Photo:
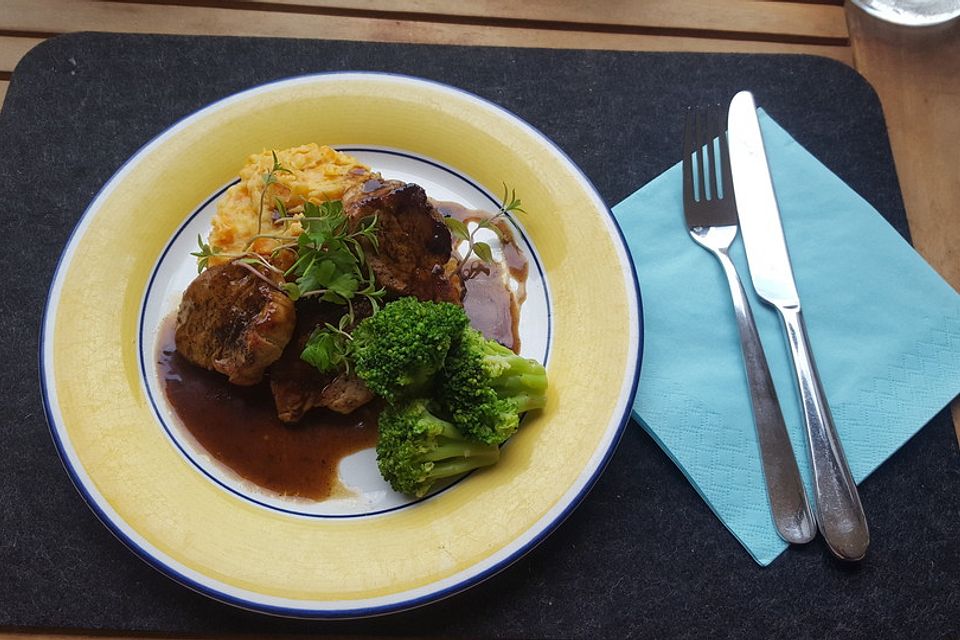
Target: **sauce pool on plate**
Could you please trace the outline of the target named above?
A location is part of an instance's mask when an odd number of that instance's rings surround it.
[[[374,446],[377,438],[377,403],[371,403],[348,415],[322,410],[311,411],[298,423],[289,425],[279,420],[269,386],[266,382],[250,387],[234,386],[221,374],[203,369],[188,362],[174,350],[172,330],[159,356],[158,363],[167,399],[186,429],[203,449],[239,476],[267,490],[282,495],[318,500],[350,494],[349,490],[339,482],[338,465],[346,455]]]

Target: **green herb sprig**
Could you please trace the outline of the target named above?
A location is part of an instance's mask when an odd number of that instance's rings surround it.
[[[324,326],[316,328],[305,345],[300,357],[323,373],[343,368],[348,374],[350,370],[350,345],[352,338],[349,331],[352,327],[352,319],[346,314],[341,317],[337,326],[328,323]]]
[[[276,152],[272,152],[273,162],[271,170],[262,177],[264,187],[261,193],[258,210],[258,230],[240,253],[224,253],[206,243],[198,236],[199,251],[190,254],[197,257],[199,273],[208,267],[210,258],[231,258],[258,273],[253,267],[260,266],[283,277],[279,288],[294,301],[309,298],[345,306],[346,310],[336,325],[328,323],[313,332],[300,357],[323,372],[342,367],[348,371],[349,330],[357,323],[354,301],[359,298],[367,300],[375,314],[386,291],[377,287],[374,274],[366,259],[366,246],[378,251],[377,219],[374,215],[361,221],[354,231],[339,199],[316,204],[305,200],[302,215],[291,215],[280,197],[274,197],[274,222],[284,226],[275,233],[262,233],[263,214],[270,186],[276,183],[278,173],[293,173],[279,162]],[[262,255],[251,250],[255,242],[263,238],[275,240],[278,244],[271,252],[272,259],[282,252],[291,251],[296,255],[293,264],[283,272]],[[292,223],[300,223],[302,230],[299,236],[291,238],[288,232]]]
[[[286,293],[295,301],[302,298],[315,297],[321,301],[346,305],[347,311],[335,326],[329,322],[313,331],[300,357],[323,372],[339,368],[349,369],[349,331],[357,322],[353,301],[359,297],[368,301],[374,314],[378,311],[385,289],[377,287],[374,274],[366,259],[364,244],[378,250],[377,221],[375,216],[361,221],[357,229],[352,232],[341,201],[337,200],[316,205],[308,202],[304,207],[304,216],[296,218],[304,227],[296,243],[297,259],[285,273],[287,277],[296,276],[295,281],[283,284]]]
[[[361,221],[357,229],[352,232],[341,201],[326,201],[319,205],[309,202],[304,203],[304,216],[292,218],[304,227],[294,245],[282,245],[274,251],[295,248],[298,258],[285,273],[287,277],[296,276],[296,280],[285,285],[286,290],[293,300],[308,297],[318,297],[321,301],[350,305],[351,300],[358,295],[368,298],[376,308],[377,300],[384,295],[384,290],[376,288],[374,275],[366,260],[363,240],[374,249],[378,250],[377,221],[375,216]]]
[[[277,157],[276,151],[271,151],[273,162],[271,170],[262,176],[263,188],[261,191],[258,209],[258,222],[257,235],[259,236],[262,231],[262,222],[265,199],[270,186],[278,182],[277,174],[282,173],[292,174],[292,171],[282,166]],[[279,205],[278,210],[282,210],[285,215],[285,208],[279,198],[275,198],[276,203]]]
[[[293,172],[280,164],[276,151],[271,151],[273,164],[269,172],[262,176],[263,188],[261,192],[257,212],[257,234],[250,239],[241,253],[225,253],[203,241],[202,236],[198,233],[198,241],[199,251],[189,254],[197,258],[198,273],[202,273],[209,265],[209,260],[215,257],[233,259],[242,259],[249,263],[256,260],[256,254],[250,250],[257,239],[264,238],[269,238],[281,241],[290,239],[274,234],[262,234],[262,221],[265,202],[267,193],[271,185],[277,183],[277,174],[282,173],[292,174]],[[281,216],[287,216],[286,207],[280,199],[276,197],[274,199],[277,210]]]
[[[199,251],[189,254],[197,258],[198,274],[203,272],[209,265],[209,259],[220,255],[219,250],[204,242],[201,235],[198,233],[197,240]]]
[[[463,281],[469,280],[478,273],[478,269],[465,269],[473,256],[477,258],[483,263],[490,264],[493,260],[492,249],[488,243],[477,240],[477,233],[483,229],[487,229],[495,233],[499,240],[504,241],[504,233],[496,223],[499,219],[512,212],[525,213],[520,199],[516,197],[515,190],[509,189],[504,183],[504,194],[498,211],[495,215],[479,220],[471,231],[465,222],[453,217],[445,217],[444,222],[455,238],[467,243],[466,249],[458,260],[455,270]]]

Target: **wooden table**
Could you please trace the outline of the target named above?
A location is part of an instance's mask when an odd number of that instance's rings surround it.
[[[4,97],[18,60],[46,37],[77,31],[319,38],[392,42],[621,50],[768,53],[804,53],[834,58],[856,69],[875,87],[883,107],[914,246],[955,289],[960,290],[960,170],[956,146],[960,136],[960,20],[944,26],[917,29],[888,25],[841,1],[671,0],[667,1],[609,0],[601,3],[570,0],[475,0],[469,3],[439,0],[205,0],[140,0],[126,1],[70,0],[0,0],[0,103]],[[955,427],[960,438],[960,403],[952,406]],[[24,636],[0,632],[0,639]]]

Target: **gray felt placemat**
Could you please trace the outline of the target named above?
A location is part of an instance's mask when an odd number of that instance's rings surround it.
[[[68,234],[98,189],[131,154],[173,122],[216,99],[266,81],[310,72],[340,70],[384,70],[444,81],[500,103],[554,139],[590,177],[611,206],[677,161],[682,105],[726,100],[738,89],[753,89],[759,103],[813,153],[876,207],[903,236],[907,228],[880,107],[872,90],[856,73],[839,63],[815,57],[601,52],[377,44],[324,41],[80,34],[50,39],[27,55],[15,71],[0,118],[0,195],[7,232],[2,268],[8,277],[2,293],[0,394],[3,422],[0,437],[0,625],[176,632],[299,633],[527,637],[669,636],[674,637],[948,637],[960,621],[960,483],[956,438],[945,410],[861,486],[874,540],[869,558],[857,566],[833,562],[821,541],[789,551],[766,569],[757,567],[643,430],[631,424],[605,474],[580,508],[540,546],[500,575],[464,593],[422,609],[370,620],[330,623],[283,620],[235,609],[183,588],[136,558],[99,523],[72,486],[55,453],[42,411],[37,366],[39,324],[49,282]]]

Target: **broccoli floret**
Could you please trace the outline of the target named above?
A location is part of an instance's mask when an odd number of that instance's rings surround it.
[[[436,480],[461,474],[474,469],[493,464],[499,459],[499,448],[468,440],[450,423],[438,417],[431,412],[428,399],[413,399],[401,404],[387,407],[381,412],[379,419],[379,436],[376,448],[378,466],[382,475],[396,491],[420,497],[427,493]]]
[[[449,303],[422,302],[410,296],[387,304],[382,310],[359,323],[352,335],[351,353],[356,373],[374,393],[391,403],[422,393],[429,387],[434,375],[442,365],[452,343],[468,325],[469,321],[462,307]]]
[[[537,361],[521,357],[494,341],[485,339],[479,332],[468,328],[450,350],[438,383],[439,396],[443,407],[450,415],[454,424],[467,436],[492,445],[499,445],[509,438],[518,428],[521,413],[545,406],[547,381],[545,368]]]

